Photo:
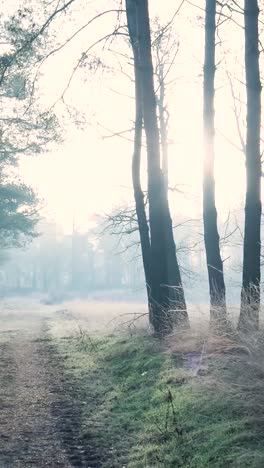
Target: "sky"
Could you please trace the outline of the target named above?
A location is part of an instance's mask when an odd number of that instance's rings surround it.
[[[67,118],[66,109],[59,105],[55,108],[62,120],[67,122],[64,143],[41,156],[23,159],[20,168],[23,179],[35,188],[44,202],[44,213],[50,218],[54,219],[68,231],[72,228],[73,217],[80,230],[89,227],[93,213],[107,213],[115,206],[132,200],[131,168],[132,143],[119,137],[107,138],[113,133],[131,128],[134,114],[133,83],[120,70],[115,54],[99,46],[95,51],[109,67],[113,66],[114,70],[99,70],[96,74],[82,68],[74,77],[65,97],[67,103],[81,111],[86,122],[81,125]],[[186,3],[175,20],[175,26],[180,42],[180,50],[170,74],[170,79],[176,79],[174,88],[167,96],[170,119],[170,138],[174,141],[170,148],[170,186],[179,185],[181,189],[187,192],[185,196],[175,192],[170,196],[171,210],[188,216],[196,216],[200,209],[201,203],[203,148],[202,137],[202,75],[204,34],[201,21],[198,17],[202,12]],[[239,144],[230,94],[224,70],[218,75],[216,98],[216,111],[217,128],[221,130],[216,139],[216,188],[218,208],[222,217],[232,207],[240,202],[245,186],[245,172],[244,157],[227,139]],[[112,15],[108,15],[88,28],[59,53],[50,58],[43,66],[40,80],[41,104],[48,108],[55,102],[67,83],[73,67],[81,52],[105,33],[109,33],[115,25]],[[83,10],[76,7],[69,21],[55,24],[53,28],[61,33],[61,41],[83,24]],[[151,18],[158,14],[163,21],[170,19],[180,2],[161,2],[157,0],[150,0]],[[229,37],[229,42],[238,55],[241,51],[242,32],[232,27]],[[97,11],[102,11],[105,2],[93,2]],[[112,50],[125,51],[117,42],[110,45]],[[124,72],[132,77],[132,68],[129,64]],[[88,15],[93,15],[92,7],[87,7]],[[132,139],[132,134],[126,134]],[[232,62],[231,67],[236,68]]]

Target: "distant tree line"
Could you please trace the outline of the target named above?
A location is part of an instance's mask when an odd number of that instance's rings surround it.
[[[105,235],[95,243],[91,233],[82,233],[75,231],[71,234],[63,234],[61,228],[55,224],[43,222],[38,226],[41,233],[32,243],[22,250],[10,249],[6,251],[7,258],[3,258],[0,267],[0,293],[4,295],[12,293],[19,294],[38,293],[45,294],[52,299],[61,300],[69,295],[76,297],[98,290],[110,290],[124,288],[142,292],[143,278],[141,266],[139,261],[130,261],[125,255],[118,254],[115,248],[117,242],[109,235]]]

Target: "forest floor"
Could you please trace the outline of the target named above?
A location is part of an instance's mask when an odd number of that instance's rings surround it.
[[[52,328],[53,337],[59,340],[67,336],[74,336],[80,332],[82,326],[93,330],[101,330],[113,319],[110,328],[114,328],[116,323],[114,319],[118,314],[118,305],[110,303],[86,303],[78,301],[71,303],[75,316],[66,309],[67,305],[46,306],[35,300],[16,299],[3,300],[0,311],[0,458],[0,468],[32,467],[36,468],[49,467],[96,467],[100,465],[92,446],[84,446],[79,438],[82,402],[74,398],[72,379],[65,374],[64,357],[58,354],[58,350],[47,332]],[[126,304],[127,311],[134,310],[135,305]],[[143,312],[144,306],[137,305],[139,313]]]
[[[243,467],[262,468],[264,464],[264,379],[263,340],[261,335],[255,337],[254,347],[225,338],[220,340],[193,333],[181,338],[174,336],[162,344],[151,336],[144,323],[144,315],[139,327],[127,327],[128,315],[123,315],[123,327],[114,317],[125,310],[125,314],[145,312],[144,306],[91,303],[74,303],[55,306],[41,305],[35,301],[11,300],[2,303],[0,314],[0,468],[48,467],[121,468],[200,468]]]

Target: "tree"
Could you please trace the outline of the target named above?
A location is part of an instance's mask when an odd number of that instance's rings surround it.
[[[0,246],[5,248],[12,246],[22,246],[27,238],[33,238],[37,235],[34,229],[39,220],[39,216],[37,208],[38,203],[38,199],[31,188],[18,181],[9,181],[1,172],[1,167],[0,170]]]
[[[152,283],[151,266],[151,249],[149,233],[149,227],[147,218],[144,193],[141,186],[140,173],[141,162],[143,115],[143,109],[142,100],[143,102],[142,87],[140,81],[140,58],[137,40],[138,36],[136,28],[136,21],[131,21],[128,14],[128,25],[131,43],[133,51],[134,59],[135,87],[135,123],[134,148],[132,162],[132,178],[134,195],[136,212],[139,232],[143,266],[145,275],[147,292],[150,314],[150,319],[152,322],[151,301],[151,287]]]
[[[175,58],[179,50],[179,42],[175,38],[175,32],[171,21],[164,26],[160,25],[159,18],[155,18],[153,33],[154,39],[152,42],[152,47],[155,64],[154,69],[154,73],[157,83],[156,99],[158,110],[160,136],[162,160],[162,169],[166,191],[168,190],[169,178],[169,136],[169,112],[166,97],[167,85],[172,84],[175,80],[169,78],[169,76],[174,64]]]
[[[71,286],[72,290],[77,291],[88,291],[94,284],[94,280],[95,274],[94,267],[93,248],[86,233],[80,233],[73,228],[71,243]]]
[[[6,51],[0,58],[0,106],[1,110],[0,125],[0,159],[5,158],[14,162],[19,155],[24,155],[40,153],[48,143],[58,140],[58,121],[53,113],[39,108],[36,102],[34,91],[36,86],[34,72],[44,47],[36,31],[37,27],[32,17],[32,10],[28,8],[20,9],[3,24],[0,31],[1,41],[5,43]]]
[[[160,166],[160,147],[153,73],[148,5],[147,0],[126,0],[126,10],[129,35],[134,51],[135,77],[139,91],[137,98],[141,95],[142,105],[142,113],[146,138],[148,170],[149,225],[150,229],[150,290],[149,294],[150,300],[150,316],[155,332],[162,335],[171,331],[174,321],[179,325],[185,326],[189,325],[184,294],[179,267],[177,259],[167,195],[163,176]],[[172,308],[176,312],[173,318]],[[137,49],[135,54],[135,46]]]
[[[241,307],[238,325],[239,330],[244,332],[257,330],[259,325],[260,289],[260,263],[261,241],[260,235],[261,217],[261,164],[260,141],[261,119],[261,87],[259,61],[259,40],[258,25],[259,9],[257,0],[245,0],[244,5],[245,49],[246,86],[247,96],[247,124],[246,147],[246,180],[247,184],[246,193],[244,234],[243,257],[243,271],[241,297]]]
[[[34,34],[35,26],[31,17],[31,11],[26,8],[24,10],[20,10],[1,25],[0,36],[6,47],[6,51],[0,58],[0,107],[1,111],[0,124],[0,243],[1,247],[19,246],[29,239],[36,236],[34,229],[39,219],[38,207],[39,201],[32,189],[18,179],[15,172],[20,156],[33,155],[41,152],[49,142],[55,142],[58,138],[56,117],[51,113],[42,111],[34,104],[33,95],[29,92],[32,68],[38,57],[38,50],[33,48],[31,40]]]
[[[215,152],[214,148],[215,130],[214,116],[215,72],[216,68],[215,61],[215,45],[216,23],[216,0],[206,0],[205,25],[205,50],[204,73],[204,146],[205,150],[203,180],[203,210],[204,234],[206,258],[209,282],[210,300],[210,313],[211,323],[215,329],[225,327],[227,318],[224,275],[223,268],[223,264],[220,251],[220,242],[217,223],[217,214],[215,198],[215,187],[214,172]]]

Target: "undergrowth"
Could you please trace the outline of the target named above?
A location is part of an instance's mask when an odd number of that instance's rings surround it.
[[[83,333],[76,337],[57,340],[56,345],[60,354],[65,357],[65,372],[71,378],[77,396],[82,405],[81,436],[83,443],[95,447],[101,459],[101,466],[108,468],[122,467],[135,468],[182,467],[186,468],[225,467],[243,467],[260,468],[264,466],[264,385],[261,372],[257,373],[246,352],[207,352],[203,359],[203,368],[194,373],[188,364],[188,351],[178,343],[177,350],[168,350],[152,337],[142,332],[137,332],[133,337],[125,334],[119,335],[93,337]]]

